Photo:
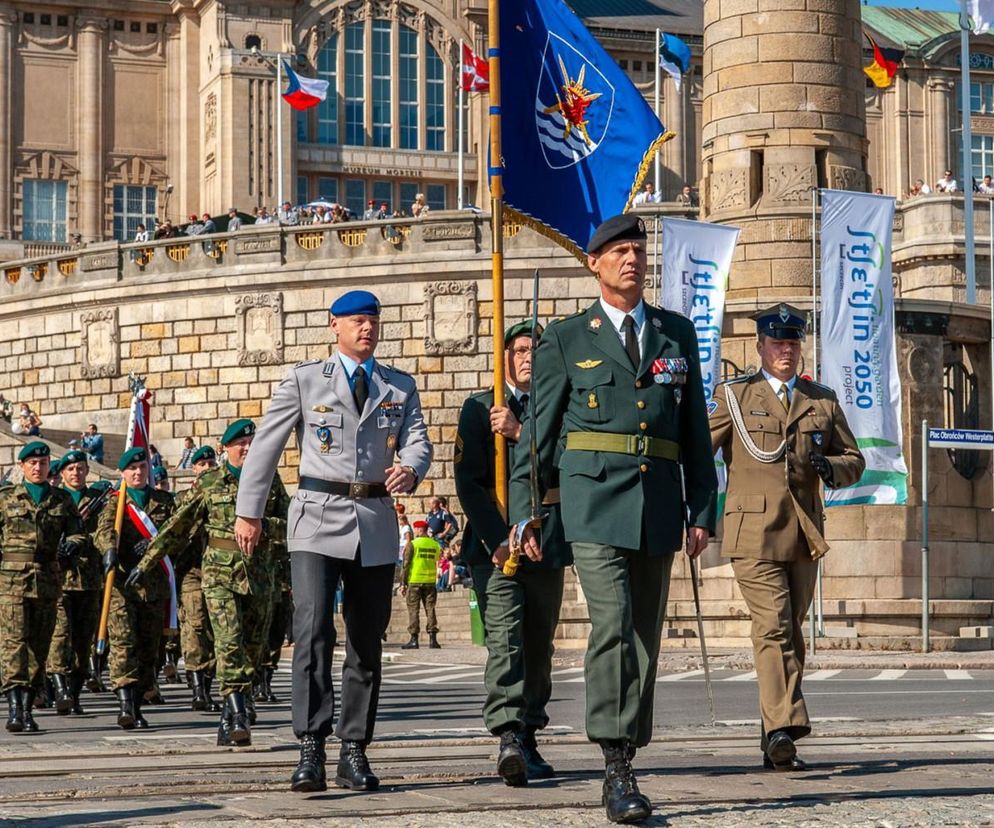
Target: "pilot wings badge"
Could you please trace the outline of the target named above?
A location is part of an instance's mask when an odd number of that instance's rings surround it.
[[[601,71],[568,42],[549,31],[536,96],[535,120],[538,137],[546,163],[553,169],[563,169],[577,164],[595,152],[607,132],[613,111],[615,89]]]

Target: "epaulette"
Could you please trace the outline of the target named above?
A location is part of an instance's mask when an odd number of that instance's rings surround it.
[[[402,369],[396,367],[392,365],[388,365],[383,363],[378,363],[379,367],[383,368],[385,370],[391,371],[400,374],[411,377],[412,374]]]
[[[727,380],[723,380],[718,384],[723,385],[729,385],[741,383],[747,381],[752,378],[753,374],[744,374],[732,378]]]
[[[834,394],[836,394],[835,389],[812,379],[804,378],[803,377],[800,379],[805,379],[806,382],[824,391]]]
[[[583,309],[567,316],[560,316],[548,321],[547,327],[574,319],[584,315],[587,309]]]
[[[309,365],[316,364],[324,361],[320,359],[310,359],[299,362],[294,365],[294,369]]]

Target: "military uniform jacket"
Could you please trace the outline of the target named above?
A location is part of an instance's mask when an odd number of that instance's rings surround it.
[[[100,554],[93,542],[93,535],[96,531],[101,508],[91,512],[85,520],[84,529],[87,537],[83,550],[74,557],[71,566],[62,571],[62,590],[73,591],[100,590],[103,585],[103,574]],[[102,494],[99,490],[88,487],[84,490],[76,509],[81,513],[87,510],[93,502],[98,501]]]
[[[723,556],[788,562],[808,553],[817,558],[829,551],[824,536],[824,506],[821,493],[821,480],[807,458],[812,451],[825,455],[833,469],[833,487],[846,487],[858,481],[866,465],[833,390],[798,376],[787,412],[762,373],[758,373],[749,378],[717,386],[711,405],[710,428],[714,451],[722,450],[729,475],[724,508]],[[746,449],[733,424],[727,401],[728,393],[736,396],[746,429],[758,450],[773,452],[786,440],[784,456],[772,464],[759,462]]]
[[[464,402],[459,419],[454,460],[454,475],[457,495],[467,519],[461,547],[462,559],[471,565],[490,565],[493,553],[508,537],[508,526],[497,507],[495,487],[495,438],[490,425],[490,410],[494,404],[494,390],[490,389],[470,396]],[[523,571],[533,568],[561,568],[573,563],[572,553],[563,533],[560,503],[544,505],[543,511],[547,513],[542,529],[542,560],[537,563],[522,556],[519,566]],[[518,420],[524,424],[528,414],[514,395],[508,395],[507,405]],[[528,444],[508,442],[508,477],[515,452],[528,453]],[[558,471],[554,469],[549,481],[551,489],[558,487]]]
[[[116,492],[101,511],[94,541],[101,554],[112,548],[118,550],[118,564],[115,577],[114,588],[120,590],[128,599],[145,602],[167,599],[170,593],[168,576],[159,565],[152,569],[137,587],[125,587],[124,582],[131,569],[138,565],[140,560],[131,550],[143,538],[125,511],[119,544],[115,526],[118,496]],[[153,489],[143,510],[159,530],[175,510],[174,498],[170,493]]]
[[[296,434],[300,455],[299,475],[335,482],[383,483],[387,469],[396,460],[413,468],[419,482],[426,476],[433,456],[414,377],[376,362],[369,381],[368,397],[362,412],[357,412],[345,369],[335,353],[325,361],[313,360],[295,365],[277,388],[242,470],[237,503],[237,515],[255,519],[263,516],[272,477],[291,431]],[[288,552],[305,551],[353,560],[361,543],[363,566],[395,564],[397,556],[398,525],[391,498],[354,498],[301,489],[294,494],[289,507],[287,538]],[[327,429],[325,441],[319,438],[318,429]]]
[[[85,546],[87,539],[75,504],[70,495],[61,489],[49,487],[39,504],[35,504],[23,483],[0,490],[0,595],[9,598],[40,598],[55,599],[61,588],[61,576],[57,556],[59,542],[63,537],[81,547]]]
[[[688,318],[646,304],[640,366],[635,370],[599,300],[585,311],[549,325],[540,341],[534,359],[532,385],[537,398],[536,422],[525,423],[520,443],[528,445],[527,429],[535,427],[542,493],[550,487],[557,442],[571,432],[602,432],[667,439],[679,444],[686,482],[686,501],[691,525],[714,529],[713,497],[717,484],[709,435],[696,334]],[[570,450],[567,444],[558,463],[566,540],[599,543],[630,549],[641,549],[643,536],[650,554],[664,554],[682,547],[685,518],[679,465],[671,460],[612,452]],[[509,508],[513,522],[529,516],[528,458],[523,451],[514,455]],[[686,359],[686,383],[680,386],[655,384],[651,370],[655,359]]]
[[[217,586],[241,594],[264,594],[272,590],[274,564],[271,548],[274,541],[281,542],[285,534],[289,497],[280,477],[274,476],[263,517],[265,530],[262,540],[248,559],[235,547],[234,525],[236,517],[235,506],[240,482],[225,465],[203,473],[182,504],[163,526],[138,567],[146,573],[168,554],[172,560],[182,559],[190,548],[190,537],[206,536],[206,547],[202,550],[201,569],[201,587],[206,593]]]

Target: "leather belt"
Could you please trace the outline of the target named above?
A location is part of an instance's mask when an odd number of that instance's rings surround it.
[[[631,435],[602,432],[568,432],[565,450],[596,451],[638,456],[646,456],[679,462],[681,452],[678,444],[668,439],[639,435]]]
[[[209,536],[208,543],[209,546],[220,550],[239,551],[239,547],[236,540],[228,538]]]
[[[302,476],[299,481],[298,488],[306,490],[347,497],[354,499],[381,498],[389,496],[384,483],[367,483],[355,481],[351,482],[337,481],[330,481],[312,477]]]
[[[542,500],[542,505],[553,505],[561,503],[560,494],[560,488],[556,487],[548,490]]]

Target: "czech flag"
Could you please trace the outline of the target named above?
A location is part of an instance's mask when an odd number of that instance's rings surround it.
[[[487,61],[474,53],[470,46],[463,42],[462,51],[462,90],[469,92],[484,92],[489,91],[489,65]]]
[[[284,60],[283,65],[288,81],[288,87],[281,95],[293,109],[300,110],[307,110],[326,100],[329,85],[328,81],[301,77],[291,69],[288,63]]]
[[[864,68],[864,72],[877,88],[885,89],[889,87],[898,68],[898,62],[888,59],[870,35],[864,31],[865,35],[873,48],[874,60],[870,65]]]

